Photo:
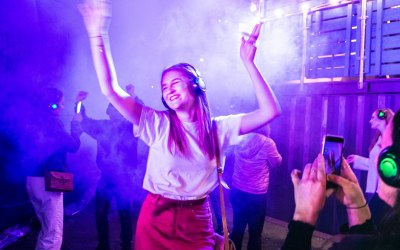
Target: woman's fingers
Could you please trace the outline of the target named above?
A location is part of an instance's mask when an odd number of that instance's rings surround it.
[[[296,169],[293,169],[291,173],[291,179],[294,186],[295,187],[297,186],[300,180],[301,171]]]
[[[358,183],[357,177],[354,174],[354,173],[347,162],[344,157],[342,157],[341,170],[341,171],[340,175],[345,178],[352,182],[357,183]]]
[[[355,160],[355,155],[349,155],[346,159],[346,160],[349,164],[354,162]]]
[[[310,177],[311,169],[312,166],[309,162],[304,168],[302,178],[302,180],[307,179],[311,178]]]
[[[317,173],[317,179],[321,181],[325,181],[326,183],[326,177],[325,162],[324,158],[322,154],[319,154],[315,160],[314,159],[313,166],[315,165],[315,166]]]
[[[330,189],[326,189],[325,197],[327,198],[331,196],[336,190],[332,188],[328,188]]]
[[[260,34],[261,28],[261,24],[259,23],[255,25],[252,32],[249,36],[246,42],[250,44],[254,44],[257,40]]]
[[[344,177],[332,174],[331,174],[327,176],[328,181],[329,181],[338,185],[343,188],[344,187],[347,185],[349,185],[349,180],[348,180],[345,178]]]

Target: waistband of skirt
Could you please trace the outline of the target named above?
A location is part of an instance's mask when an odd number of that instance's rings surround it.
[[[207,201],[208,197],[209,196],[200,199],[190,200],[177,200],[164,197],[162,196],[163,195],[150,193],[148,194],[155,203],[161,205],[166,204],[164,205],[169,205],[179,207],[191,207],[200,206],[204,204]]]

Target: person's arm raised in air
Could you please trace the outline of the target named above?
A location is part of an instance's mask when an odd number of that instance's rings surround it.
[[[261,30],[261,24],[256,24],[252,32],[246,41],[243,37],[240,49],[240,55],[245,67],[249,74],[253,84],[258,104],[258,109],[243,116],[240,128],[240,134],[246,134],[263,125],[268,123],[281,114],[280,106],[275,96],[267,82],[265,80],[254,62],[256,51],[255,43],[257,40]]]
[[[129,96],[130,95],[119,86],[117,78],[109,44],[108,35],[109,24],[111,19],[111,9],[110,2],[94,0],[91,1],[87,0],[78,6],[83,17],[90,41],[91,50],[95,68],[99,83],[102,93],[125,118],[134,124],[138,126],[142,107],[142,105]]]

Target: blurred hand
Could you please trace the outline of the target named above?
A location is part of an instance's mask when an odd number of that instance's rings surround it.
[[[110,23],[111,19],[111,0],[85,0],[84,2],[78,5],[78,8],[83,17],[84,21],[89,37],[93,37],[103,35],[107,35],[108,33]]]
[[[88,95],[88,92],[84,91],[79,91],[76,97],[76,103],[79,103],[77,102],[82,101],[86,99]]]
[[[301,179],[299,177],[301,171],[294,169],[291,174],[291,178],[293,183],[294,189],[295,202],[296,206],[295,211],[293,218],[295,220],[300,221],[314,225],[318,218],[319,213],[323,207],[326,199],[326,183],[325,162],[322,154],[319,154],[312,164],[307,164],[304,169]]]
[[[82,122],[83,118],[82,114],[80,113],[75,113],[73,117],[72,116],[72,121],[78,122]]]
[[[135,91],[135,86],[133,84],[130,84],[126,85],[126,90],[129,95],[133,98],[137,97],[136,96]]]
[[[255,54],[257,49],[255,45],[260,34],[262,24],[260,23],[259,23],[254,26],[252,33],[249,36],[247,40],[243,37],[242,36],[242,41],[240,49],[240,56],[244,63],[253,63],[254,61]]]
[[[335,191],[337,199],[346,207],[358,207],[364,205],[366,202],[361,188],[356,177],[347,162],[343,157],[342,162],[340,176],[336,175],[328,175],[328,180],[340,186]]]
[[[346,159],[347,163],[350,164],[354,163],[355,159],[357,156],[355,155],[349,155]]]

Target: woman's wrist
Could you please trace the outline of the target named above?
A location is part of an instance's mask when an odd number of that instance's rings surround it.
[[[349,226],[350,227],[357,225],[360,225],[364,223],[371,218],[371,214],[368,205],[355,209],[346,209],[347,211],[348,220]]]
[[[368,203],[365,199],[365,201],[356,203],[351,205],[347,205],[346,208],[347,209],[360,209],[365,207],[369,204]]]
[[[104,32],[94,31],[96,32],[88,32],[88,37],[91,38],[97,38],[101,37],[104,38],[108,37],[108,33]]]
[[[314,226],[316,224],[318,217],[319,213],[315,211],[302,211],[296,208],[293,216],[293,220],[296,221],[300,221]]]

